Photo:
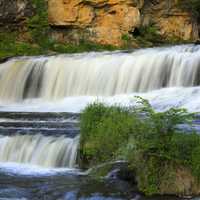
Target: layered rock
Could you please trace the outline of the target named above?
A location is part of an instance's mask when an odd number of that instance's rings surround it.
[[[199,38],[197,21],[192,16],[192,14],[182,10],[176,4],[177,0],[170,0],[166,1],[160,0],[150,0],[146,1],[142,0],[48,0],[49,22],[53,27],[62,28],[58,31],[54,31],[53,38],[63,41],[74,41],[85,40],[103,44],[109,44],[117,46],[124,45],[123,36],[132,34],[135,28],[139,28],[142,26],[147,26],[154,24],[158,29],[160,34],[165,37],[175,38],[176,37],[185,40],[195,40]]]
[[[14,24],[17,26],[18,25],[22,22],[25,21],[26,18],[32,16],[33,14],[33,7],[30,0],[8,0],[10,1],[4,0],[0,0],[0,25],[5,26],[5,25]]]
[[[128,43],[129,45],[134,37],[134,30],[139,29],[143,26],[151,26],[152,24],[157,27],[159,33],[165,38],[171,38],[195,41],[199,38],[199,26],[196,19],[189,12],[181,10],[177,5],[177,0],[145,0],[147,1],[141,0],[48,0],[49,23],[52,27],[51,32],[51,37],[57,41],[78,43],[81,41],[89,41],[101,44],[108,44],[116,46],[121,46]],[[18,27],[25,26],[26,19],[34,15],[34,6],[31,0],[0,0],[0,26],[4,28],[12,26]],[[26,27],[22,28],[22,30],[26,30]],[[127,41],[130,37],[132,39]]]
[[[198,30],[198,25],[197,20],[191,15],[194,13],[190,13],[181,9],[178,5],[176,0],[169,0],[165,1],[161,0],[158,0],[154,1],[146,1],[141,11],[143,15],[142,24],[144,25],[155,24],[158,28],[160,30],[160,34],[166,37],[176,37],[185,40],[194,40],[198,39],[199,35]]]
[[[49,0],[49,21],[52,26],[56,26],[69,27],[72,29],[79,29],[81,33],[81,31],[87,32],[87,37],[90,41],[103,44],[109,44],[117,46],[121,46],[123,42],[122,39],[123,35],[133,30],[140,25],[140,14],[138,6],[143,3],[139,2],[135,2],[131,0]]]

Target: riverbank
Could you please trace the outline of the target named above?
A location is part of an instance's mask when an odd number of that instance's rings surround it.
[[[83,112],[81,119],[81,143],[80,147],[81,167],[86,168],[103,163],[122,159],[128,161],[129,165],[129,177],[135,177],[128,181],[134,182],[136,181],[139,191],[151,196],[157,194],[163,195],[192,196],[200,195],[199,178],[200,171],[199,168],[199,156],[200,136],[194,131],[189,133],[182,129],[177,129],[178,124],[189,123],[193,120],[193,114],[188,113],[183,109],[178,109],[172,108],[164,112],[156,113],[147,101],[139,98],[140,107],[134,107],[124,108],[117,106],[109,106],[99,103],[95,103],[88,106]],[[104,168],[104,174],[106,169]]]

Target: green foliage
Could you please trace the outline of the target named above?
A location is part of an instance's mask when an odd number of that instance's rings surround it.
[[[21,42],[17,41],[17,33],[15,32],[0,32],[0,58],[8,57],[12,56],[25,55],[37,55],[42,53],[42,49],[39,46],[35,45],[35,46],[31,44],[23,42]]]
[[[107,50],[111,51],[117,49],[110,45],[100,45],[88,42],[82,41],[77,45],[71,44],[66,44],[52,40],[49,34],[51,30],[48,23],[47,2],[43,0],[32,0],[33,7],[35,8],[35,15],[27,19],[27,23],[28,33],[31,37],[28,41],[24,42],[18,39],[20,34],[19,32],[13,32],[5,31],[0,33],[0,58],[22,55],[35,55],[53,53],[79,53],[89,51],[102,51]]]
[[[83,157],[84,161],[90,165],[100,163],[111,159],[116,157],[115,153],[123,143],[127,143],[129,138],[130,129],[133,119],[130,114],[126,109],[119,107],[107,107],[103,104],[99,103],[95,103],[88,106],[85,110],[81,116],[81,140],[82,150],[81,154]]]
[[[48,54],[49,52],[56,53],[79,53],[89,51],[102,51],[107,50],[111,51],[116,49],[112,46],[106,45],[101,45],[90,43],[82,42],[78,45],[68,44],[59,43],[51,41],[48,38],[39,44],[38,43],[34,43],[22,42],[17,41],[17,33],[12,33],[8,32],[2,33],[0,31],[0,59],[5,57],[16,56],[29,55],[33,55]]]
[[[44,49],[48,49],[50,45],[51,47],[52,41],[49,39],[48,34],[50,28],[48,22],[48,21],[47,2],[43,0],[32,0],[32,3],[35,8],[35,10],[36,14],[32,17],[28,19],[27,24],[29,30],[32,36],[33,42],[38,44]]]
[[[156,112],[147,101],[138,97],[138,102],[141,106],[125,108],[118,106],[107,106],[101,103],[95,103],[88,106],[83,112],[81,116],[81,144],[80,153],[82,157],[83,165],[89,166],[100,163],[120,159],[128,160],[130,164],[130,169],[136,171],[139,189],[149,195],[158,193],[160,184],[167,180],[173,182],[174,175],[178,166],[183,166],[191,170],[194,175],[200,179],[200,147],[200,136],[195,133],[185,133],[183,129],[178,129],[177,125],[185,123],[190,124],[194,116],[195,115],[189,113],[184,109],[180,109],[172,108],[164,112]]]
[[[138,34],[134,35],[136,33],[133,33],[133,34],[138,42],[142,45],[145,46],[150,46],[154,44],[160,45],[159,44],[165,43],[165,38],[163,38],[159,33],[159,29],[153,24],[151,24],[147,26],[143,26],[137,29],[137,33]]]
[[[51,47],[51,50],[56,52],[63,53],[78,53],[92,51],[104,51],[106,50],[111,51],[116,50],[116,48],[110,45],[101,45],[89,42],[81,41],[80,43],[76,45],[72,44],[66,44],[54,42]]]
[[[130,41],[131,38],[130,37],[128,34],[123,34],[121,39],[125,41]]]

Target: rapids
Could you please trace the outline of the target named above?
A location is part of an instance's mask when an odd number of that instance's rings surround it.
[[[161,110],[174,106],[181,107],[185,107],[191,111],[199,111],[200,107],[199,103],[200,99],[200,45],[182,45],[170,47],[143,49],[130,52],[120,51],[113,52],[73,54],[69,55],[44,56],[34,57],[21,57],[11,59],[4,63],[0,64],[0,111],[29,111],[48,112],[46,111],[57,112],[61,111],[70,112],[80,112],[88,103],[99,100],[109,103],[119,103],[125,105],[130,104],[135,95],[139,95],[149,100],[156,109]]]
[[[77,169],[77,154],[79,146],[79,114],[89,103],[97,101],[125,106],[136,105],[136,100],[133,96],[140,96],[148,100],[157,111],[165,110],[171,107],[184,107],[191,111],[200,111],[200,45],[181,45],[169,47],[142,49],[134,51],[124,51],[62,55],[27,57],[17,57],[0,64],[0,199],[22,199],[75,200],[79,199],[104,200],[115,200],[124,199],[144,200],[149,199],[138,194],[136,189],[126,182],[114,179],[94,180],[86,174]],[[152,200],[174,200],[179,198],[162,196],[164,197],[152,197]],[[199,131],[200,124],[198,119],[194,124]]]

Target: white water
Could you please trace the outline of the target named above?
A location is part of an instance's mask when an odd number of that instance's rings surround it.
[[[150,100],[154,107],[159,110],[165,109],[172,106],[186,107],[191,111],[199,111],[200,88],[196,86],[200,85],[200,46],[190,45],[177,46],[162,48],[156,48],[140,50],[130,53],[121,52],[107,53],[89,53],[69,55],[63,55],[47,57],[24,57],[13,59],[0,65],[0,110],[7,111],[65,111],[79,112],[89,103],[98,100],[104,101],[108,103],[116,103],[129,104],[135,95],[139,95]]]
[[[69,97],[65,98],[61,100],[53,101],[45,101],[41,99],[27,100],[22,103],[5,104],[0,107],[0,111],[14,111],[21,112],[19,111],[36,112],[71,112],[78,113],[82,111],[89,103],[96,102],[103,102],[107,104],[111,105],[115,104],[125,106],[135,105],[136,100],[134,96],[140,96],[144,98],[149,100],[153,107],[158,111],[162,111],[168,109],[172,107],[182,107],[187,109],[191,112],[196,112],[200,111],[200,87],[190,87],[186,88],[180,87],[173,88],[166,88],[145,93],[137,93],[117,95],[110,97],[98,96],[100,97],[91,96]]]
[[[25,99],[40,97],[47,100],[57,100],[65,97],[78,96],[112,96],[118,94],[129,94],[135,92],[145,92],[167,87],[194,86],[200,84],[200,46],[187,45],[167,48],[156,48],[136,51],[132,53],[93,53],[69,55],[65,55],[46,57],[26,57],[14,59],[0,65],[0,100],[6,102],[11,101],[16,102]]]
[[[61,168],[52,168],[43,167],[36,165],[29,164],[8,162],[0,162],[0,173],[7,174],[17,175],[30,176],[37,176],[41,177],[48,176],[52,176],[62,174],[60,175],[74,174],[78,174],[82,175],[87,174],[79,170],[74,168],[65,168],[67,167]]]
[[[69,168],[75,167],[76,162],[77,150],[79,142],[79,138],[77,137],[73,139],[62,136],[58,137],[46,136],[39,135],[28,135],[4,136],[0,136],[0,163],[6,163],[4,162],[15,163],[19,163],[35,165],[48,168],[61,167],[71,167]]]
[[[184,107],[191,111],[200,111],[200,46],[187,45],[173,47],[139,50],[131,53],[119,52],[110,53],[106,52],[102,53],[89,53],[69,55],[63,55],[47,57],[24,57],[12,59],[7,62],[0,65],[0,111],[60,112],[81,112],[87,104],[96,101],[102,101],[108,104],[120,104],[124,106],[128,106],[135,103],[134,96],[141,96],[149,100],[153,107],[159,110],[165,110],[171,107]],[[48,168],[57,167],[74,167],[75,163],[78,144],[77,138],[73,139],[61,137],[60,138],[50,137],[45,137],[40,135],[32,136],[28,136],[0,137],[0,169],[6,163],[12,162],[35,165]],[[13,164],[8,164],[12,169]]]

